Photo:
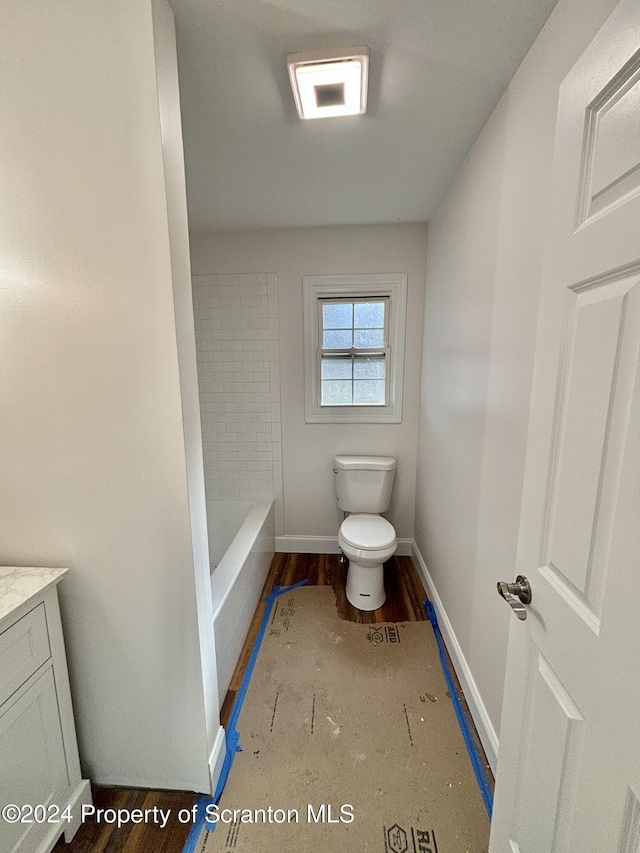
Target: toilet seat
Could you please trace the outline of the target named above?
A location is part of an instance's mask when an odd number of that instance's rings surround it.
[[[354,514],[347,517],[341,525],[340,534],[345,543],[363,551],[369,551],[382,550],[390,547],[396,543],[396,535],[394,527],[380,515],[370,514]]]

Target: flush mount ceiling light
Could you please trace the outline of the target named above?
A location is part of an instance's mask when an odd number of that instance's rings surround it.
[[[356,47],[325,49],[287,55],[287,61],[289,74],[299,117],[306,119],[364,114],[367,106],[368,47]]]

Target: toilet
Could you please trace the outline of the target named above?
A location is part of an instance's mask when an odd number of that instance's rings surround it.
[[[352,605],[363,611],[370,611],[381,607],[386,597],[383,578],[383,564],[396,552],[397,540],[394,527],[379,514],[389,508],[396,465],[396,460],[390,457],[341,455],[334,458],[334,472],[338,507],[349,514],[343,521],[338,534],[339,547],[349,562],[346,590],[346,597]]]

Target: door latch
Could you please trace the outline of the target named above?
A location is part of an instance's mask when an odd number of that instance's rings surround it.
[[[497,582],[497,588],[498,592],[507,602],[511,607],[519,619],[524,621],[527,617],[527,612],[524,605],[530,604],[532,599],[532,593],[530,584],[527,578],[523,575],[519,575],[514,583]]]

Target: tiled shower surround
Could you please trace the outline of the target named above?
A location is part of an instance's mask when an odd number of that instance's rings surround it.
[[[252,500],[275,498],[276,534],[283,532],[283,497],[281,439],[277,278],[276,274],[258,273],[234,275],[200,275],[192,277],[201,415],[202,423],[206,495],[208,500]]]

